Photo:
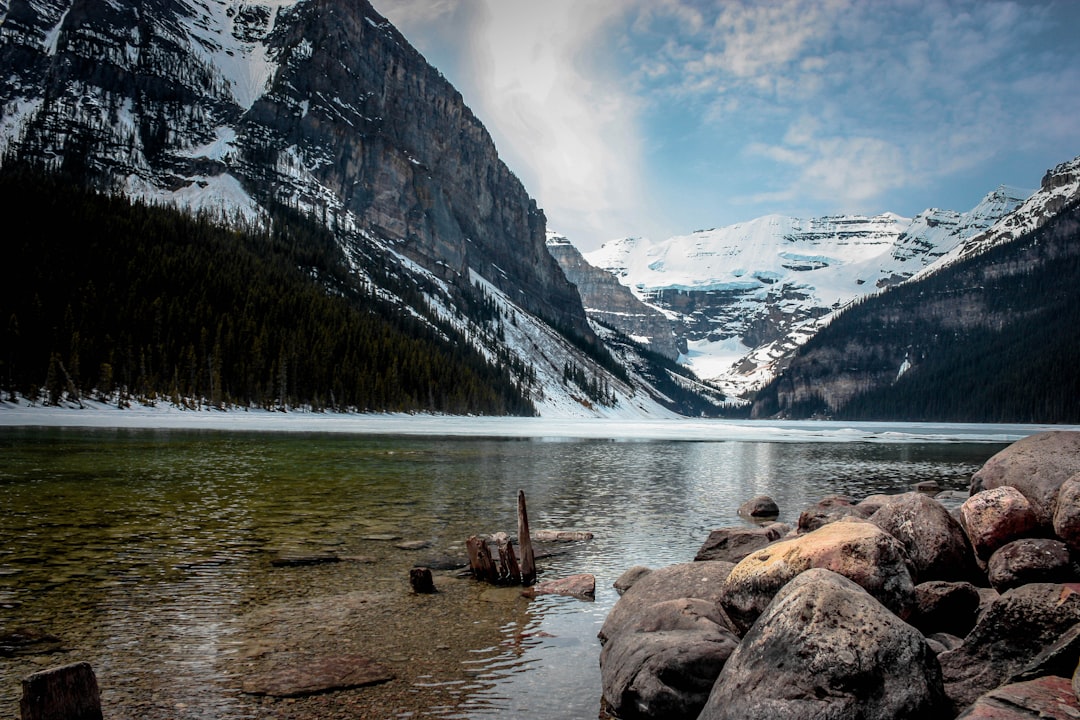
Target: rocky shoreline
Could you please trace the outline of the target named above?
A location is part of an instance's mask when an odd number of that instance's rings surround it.
[[[969,493],[937,493],[929,486],[898,495],[863,498],[829,497],[802,512],[795,527],[767,520],[778,513],[767,497],[750,500],[739,512],[756,523],[713,530],[693,561],[655,570],[639,567],[628,570],[615,584],[621,596],[600,629],[604,714],[628,720],[639,718],[722,720],[841,718],[885,720],[1080,718],[1080,432],[1053,431],[1024,438],[993,457],[973,476]]]

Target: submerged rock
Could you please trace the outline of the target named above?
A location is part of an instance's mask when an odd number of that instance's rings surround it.
[[[541,582],[524,590],[522,594],[528,597],[533,597],[541,595],[562,595],[592,600],[595,594],[595,576],[591,574],[576,574],[563,578]]]
[[[927,720],[949,717],[949,707],[936,659],[920,634],[855,583],[829,569],[808,569],[785,586],[751,628],[723,668],[699,720],[753,720],[839,718],[859,718],[863,720],[889,720],[918,717]]]
[[[395,676],[386,667],[363,656],[349,654],[345,655],[311,658],[249,678],[243,685],[243,691],[248,694],[285,698],[301,697],[377,684],[393,680]]]

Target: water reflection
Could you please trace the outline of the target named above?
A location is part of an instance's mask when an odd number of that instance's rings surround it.
[[[539,713],[548,718],[594,716],[599,698],[597,630],[616,598],[610,584],[632,564],[656,566],[690,560],[711,528],[737,523],[736,508],[746,498],[765,493],[777,499],[784,520],[793,521],[803,506],[825,495],[900,491],[919,480],[934,479],[946,487],[964,488],[971,474],[1000,444],[908,444],[449,439],[160,431],[75,431],[8,429],[0,435],[0,637],[26,627],[58,636],[71,653],[52,655],[21,647],[0,665],[0,717],[16,717],[20,678],[42,666],[86,658],[96,667],[109,718],[279,717],[316,717],[333,711],[334,698],[272,706],[239,691],[246,676],[275,662],[282,652],[315,652],[332,639],[336,647],[377,654],[398,672],[398,687],[341,695],[353,704],[386,696],[385,717],[423,701],[419,715],[471,718]],[[428,599],[408,595],[405,574],[413,562],[462,557],[464,537],[515,528],[517,489],[527,492],[533,528],[590,530],[594,541],[570,544],[539,565],[548,578],[586,571],[598,577],[595,603],[553,596],[526,601],[514,590],[484,588],[444,573],[437,580],[443,592]],[[331,554],[341,562],[317,567],[275,568],[274,557]],[[427,545],[423,551],[403,550],[389,537]],[[403,683],[411,700],[397,706]]]

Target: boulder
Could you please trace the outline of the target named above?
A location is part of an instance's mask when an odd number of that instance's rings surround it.
[[[1070,477],[1061,487],[1059,491],[1057,504],[1053,519],[1053,527],[1055,534],[1075,552],[1080,553],[1080,473]]]
[[[613,584],[614,588],[621,597],[635,582],[645,575],[652,571],[650,567],[638,565],[632,567],[624,572],[617,578]]]
[[[980,595],[976,587],[966,582],[932,581],[916,585],[914,608],[907,621],[927,636],[937,633],[945,633],[963,637],[974,627],[980,605]]]
[[[1039,582],[1048,583],[1070,582],[1076,579],[1068,547],[1061,541],[1043,538],[1023,538],[1006,544],[993,553],[987,564],[988,579],[994,588],[1000,592],[1026,584]]]
[[[1032,720],[1038,718],[1080,718],[1080,704],[1067,678],[1049,676],[1030,681],[1001,686],[985,694],[959,716],[957,720]]]
[[[694,598],[684,598],[653,604],[634,619],[604,645],[600,658],[603,698],[610,711],[622,718],[667,718],[692,720],[699,714],[722,667],[738,644],[738,638],[723,624],[726,619],[713,602]]]
[[[798,532],[803,533],[811,532],[820,528],[827,524],[840,520],[846,517],[866,518],[873,514],[874,510],[872,506],[857,506],[851,497],[836,495],[826,497],[803,511],[800,515],[797,526]]]
[[[1042,651],[1023,669],[1009,678],[1008,683],[1024,682],[1030,680],[1049,675],[1054,675],[1062,677],[1071,677],[1080,660],[1080,622],[1071,628],[1060,638]]]
[[[1080,592],[1068,585],[1037,583],[1022,586],[1002,594],[980,616],[975,626],[959,648],[939,655],[947,693],[961,710],[971,704],[981,695],[997,687],[1006,679],[1027,666],[1047,647],[1051,645],[1080,620]]]
[[[976,570],[970,545],[962,527],[941,504],[920,492],[904,494],[900,499],[883,506],[869,519],[902,543],[913,565],[916,582],[939,580],[966,579],[974,576]]]
[[[888,720],[919,717],[928,720],[951,717],[937,662],[921,635],[852,581],[826,569],[810,569],[800,575],[779,592],[726,663],[699,718],[703,720],[793,720],[825,718],[859,718],[863,720]]]
[[[770,518],[776,518],[779,514],[779,509],[777,503],[770,497],[766,495],[759,495],[747,501],[740,506],[737,513],[741,516],[753,519]]]
[[[876,494],[868,496],[857,503],[862,513],[869,517],[886,505],[896,502],[904,498],[908,493],[900,494]]]
[[[955,649],[963,643],[963,638],[947,633],[934,633],[925,636],[927,644],[936,655],[949,650]]]
[[[772,523],[761,527],[727,527],[713,530],[695,556],[694,561],[721,560],[737,563],[752,552],[767,546],[788,534],[792,530],[789,525],[782,523]]]
[[[934,500],[944,506],[955,517],[954,511],[958,511],[961,506],[970,496],[967,491],[955,490],[944,490],[933,497]]]
[[[1038,521],[1029,500],[1016,488],[1005,486],[980,492],[970,497],[961,507],[961,522],[977,556],[985,561],[999,548],[1012,541],[1035,533],[1038,527]]]
[[[824,568],[838,573],[856,582],[896,614],[906,618],[914,599],[914,587],[906,554],[900,542],[871,522],[853,520],[832,523],[810,533],[773,544],[748,556],[735,566],[723,584],[719,601],[740,632],[745,632],[783,586],[801,573],[812,568]]]
[[[1072,676],[1072,680],[1071,684],[1074,694],[1080,699],[1080,663],[1077,667]]]
[[[607,616],[598,635],[602,643],[613,637],[625,626],[632,626],[638,616],[648,607],[665,601],[686,598],[696,598],[714,602],[718,599],[724,580],[735,565],[722,561],[707,561],[682,563],[655,570],[643,575],[621,596]]]
[[[1080,471],[1080,432],[1070,431],[1053,431],[1030,436],[1014,443],[989,459],[980,470],[973,475],[970,491],[973,496],[981,491],[1008,486],[1016,487],[1029,501],[1040,525],[1049,529],[1056,509],[1058,492],[1065,481]]]

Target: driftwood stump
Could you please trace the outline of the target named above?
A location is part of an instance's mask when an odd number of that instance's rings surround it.
[[[529,526],[524,493],[519,490],[518,497],[518,539],[521,552],[520,561],[514,549],[512,540],[501,532],[489,539],[471,535],[466,541],[466,545],[471,572],[475,578],[489,583],[503,585],[521,585],[530,586],[536,582],[535,558],[529,531]],[[488,540],[497,544],[498,564],[494,560]]]
[[[536,580],[535,558],[530,533],[525,496],[523,490],[518,491],[518,536],[521,549],[521,583],[526,586],[534,584]]]
[[[437,592],[433,582],[432,573],[429,567],[418,567],[410,569],[410,582],[413,592],[420,594],[433,594]]]
[[[22,720],[102,720],[102,714],[99,689],[92,667],[86,661],[53,668],[29,675],[22,680],[22,693],[20,708]]]

